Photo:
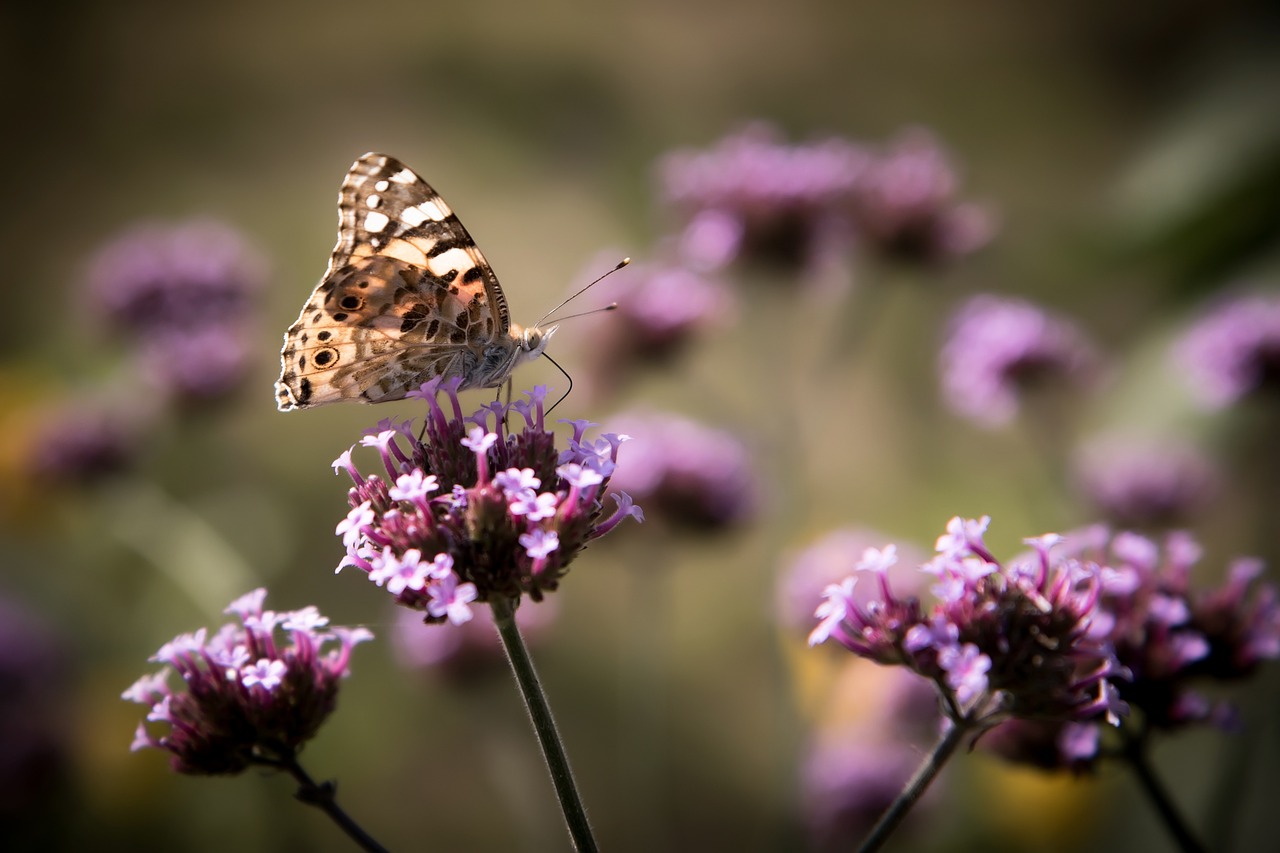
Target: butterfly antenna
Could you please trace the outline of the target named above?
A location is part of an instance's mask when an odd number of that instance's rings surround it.
[[[559,323],[565,320],[589,315],[617,310],[619,303],[613,302],[606,306],[586,311],[555,318],[549,322]],[[548,321],[544,319],[539,325]]]
[[[566,399],[572,390],[573,384],[573,378],[565,369],[548,354],[544,352],[542,355],[546,358],[565,376],[568,381],[568,387],[564,394],[546,411],[544,416],[550,415],[558,405]]]
[[[608,271],[577,291],[547,312],[535,325],[540,326],[553,314],[558,310],[610,275],[628,265],[632,260],[627,256],[612,269]]]

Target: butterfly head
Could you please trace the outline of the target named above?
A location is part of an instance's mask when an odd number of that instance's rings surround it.
[[[551,338],[558,329],[558,324],[545,328],[536,326],[522,327],[512,324],[512,334],[518,342],[520,351],[518,360],[521,362],[534,360],[543,354]]]

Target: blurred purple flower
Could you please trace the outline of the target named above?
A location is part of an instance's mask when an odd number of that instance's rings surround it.
[[[132,422],[111,409],[89,402],[69,401],[57,409],[44,414],[32,435],[29,461],[31,472],[37,477],[68,484],[87,484],[126,469],[139,450],[140,439]]]
[[[827,251],[847,248],[851,241],[848,201],[871,157],[862,147],[838,138],[803,144],[786,144],[777,128],[758,122],[730,134],[706,150],[677,150],[666,155],[658,165],[660,191],[667,204],[679,211],[685,224],[680,241],[682,259],[696,269],[715,270],[739,258],[780,262],[786,265],[812,267]]]
[[[1222,303],[1202,316],[1189,330],[1175,348],[1176,359],[1185,371],[1193,390],[1205,406],[1221,409],[1265,388],[1280,388],[1280,294],[1251,294],[1237,297]]]
[[[1148,527],[1169,526],[1186,521],[1210,502],[1219,485],[1218,473],[1208,458],[1187,444],[1114,436],[1096,440],[1084,447],[1076,456],[1076,479],[1080,490],[1103,516],[1121,526]]]
[[[197,220],[173,225],[145,224],[125,233],[100,250],[90,264],[87,283],[90,298],[115,329],[125,334],[140,352],[146,374],[163,389],[182,399],[197,400],[221,398],[246,376],[251,365],[256,296],[265,282],[265,263],[237,231],[217,221]]]
[[[780,623],[787,628],[808,632],[811,628],[813,613],[822,601],[824,590],[852,573],[868,549],[884,542],[886,537],[877,532],[865,529],[844,528],[830,532],[788,558],[778,578],[777,595],[777,610]],[[910,544],[902,546],[897,564],[889,570],[894,587],[905,594],[917,594],[924,589],[923,576],[911,568],[925,561],[924,552]],[[870,585],[855,586],[854,596],[867,601],[877,593]]]
[[[617,509],[606,518],[601,500],[615,471],[618,449],[625,438],[609,432],[597,440],[587,440],[588,421],[575,421],[567,449],[561,451],[544,422],[545,385],[526,393],[528,399],[505,405],[495,400],[464,418],[457,394],[459,379],[442,384],[437,377],[408,395],[428,404],[423,442],[416,439],[409,423],[381,422],[363,438],[360,445],[378,449],[386,474],[365,477],[353,466],[350,449],[333,462],[334,471],[345,470],[355,483],[347,496],[352,509],[334,532],[343,537],[347,553],[337,569],[354,566],[393,595],[398,604],[427,613],[424,621],[462,623],[472,618],[471,601],[488,602],[495,597],[516,601],[526,594],[536,601],[557,588],[573,559],[589,541],[603,535],[627,517],[644,518],[625,493],[614,493]],[[517,415],[525,422],[520,432],[508,431],[507,418]]]
[[[19,838],[29,836],[32,840],[49,837],[47,821],[65,801],[65,784],[70,778],[72,745],[67,736],[72,730],[64,710],[72,706],[68,690],[68,655],[63,643],[46,621],[36,616],[27,604],[6,597],[0,599],[0,818],[4,823],[7,837],[21,849]]]
[[[965,302],[952,318],[946,340],[940,352],[940,370],[944,399],[956,413],[990,429],[1007,424],[1017,415],[1023,394],[1046,381],[1057,381],[1080,385],[1094,379],[1099,360],[1091,344],[1075,325],[1026,301],[989,295],[978,295]]]
[[[589,324],[580,337],[580,349],[591,353],[592,375],[589,380],[596,390],[616,387],[628,372],[641,366],[667,363],[682,352],[704,332],[731,319],[734,313],[732,293],[719,279],[679,266],[657,262],[645,264],[632,264],[602,280],[593,291],[600,298],[616,302],[618,307],[614,313]],[[597,270],[601,265],[593,262],[590,267]],[[573,290],[585,284],[583,279]]]
[[[163,646],[151,660],[166,665],[160,672],[140,678],[121,697],[150,707],[146,720],[167,725],[165,734],[154,735],[140,722],[132,749],[152,747],[169,751],[175,772],[199,775],[236,774],[253,765],[274,766],[293,760],[299,748],[314,735],[334,708],[340,679],[347,675],[351,652],[356,644],[373,638],[366,629],[326,628],[328,621],[313,607],[286,612],[263,611],[266,589],[258,589],[234,601],[225,612],[238,616],[242,624],[228,623],[210,637],[203,628],[193,634],[183,634]],[[167,683],[171,671],[178,672],[187,690],[175,693]],[[287,646],[277,640],[276,629],[282,629],[290,639]],[[333,641],[339,645],[325,654],[324,647]]]
[[[634,441],[629,446],[629,464],[617,473],[611,484],[611,489],[624,491],[645,504],[648,512],[664,519],[674,526],[694,530],[716,530],[748,522],[758,513],[760,501],[759,485],[747,448],[730,434],[672,414],[635,410],[615,417],[615,425]]]
[[[990,241],[996,229],[991,215],[979,205],[955,201],[958,179],[946,153],[928,131],[917,128],[900,133],[860,174],[854,201],[856,225],[863,240],[884,255],[922,262],[944,262],[972,253]]]
[[[433,630],[424,630],[421,614],[398,606],[391,636],[392,647],[399,662],[407,668],[423,670],[433,669],[457,678],[466,678],[496,666],[507,667],[506,657],[488,608],[478,608],[473,619],[461,624],[446,623]],[[515,620],[526,642],[534,645],[556,619],[558,610],[555,598],[549,598],[535,605],[527,604],[516,609]]]
[[[859,655],[882,664],[902,665],[933,682],[944,700],[945,714],[957,722],[985,728],[1007,718],[1089,720],[1103,715],[1114,724],[1125,710],[1113,682],[1125,676],[1111,648],[1091,634],[1103,581],[1095,565],[1074,559],[1052,559],[1048,551],[1058,537],[1048,535],[1029,540],[1035,554],[1001,566],[986,548],[983,538],[989,518],[976,520],[952,519],[937,544],[938,555],[920,568],[939,580],[933,589],[939,600],[927,614],[914,596],[902,598],[890,587],[887,573],[896,556],[894,546],[867,549],[857,567],[859,573],[829,587],[816,613],[820,621],[809,637],[811,646],[832,639]],[[877,595],[862,602],[852,594],[858,582],[873,585]]]
[[[918,763],[917,748],[885,737],[883,732],[867,732],[863,727],[855,727],[850,732],[823,735],[807,747],[801,766],[801,790],[807,824],[819,849],[849,849],[865,834],[899,794]]]

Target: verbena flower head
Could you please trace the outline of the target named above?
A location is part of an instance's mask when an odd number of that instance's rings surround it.
[[[953,316],[946,341],[939,354],[943,398],[956,413],[986,428],[1008,424],[1017,415],[1024,393],[1047,381],[1081,386],[1093,378],[1099,362],[1093,347],[1075,325],[1027,301],[981,294],[968,300]]]
[[[30,438],[29,469],[38,478],[66,484],[84,484],[96,481],[126,469],[140,449],[141,438],[135,425],[115,411],[98,403],[74,400],[43,414]]]
[[[1263,389],[1280,387],[1280,294],[1256,294],[1238,297],[1223,303],[1207,313],[1187,332],[1175,349],[1177,360],[1199,399],[1208,407],[1223,408]]]
[[[1076,479],[1080,490],[1103,517],[1119,525],[1129,527],[1166,527],[1186,521],[1207,505],[1217,491],[1219,480],[1217,471],[1209,460],[1190,445],[1170,441],[1114,436],[1096,440],[1085,446],[1076,456]]]
[[[354,566],[392,594],[398,604],[427,613],[426,621],[462,623],[472,618],[470,602],[490,602],[495,596],[514,601],[526,594],[536,601],[557,588],[572,561],[590,541],[608,532],[627,517],[644,518],[626,493],[615,493],[616,510],[606,516],[602,499],[615,470],[619,448],[626,437],[611,433],[589,440],[587,421],[572,421],[573,435],[562,450],[544,420],[545,385],[508,406],[495,401],[464,418],[457,394],[459,379],[444,384],[435,378],[408,396],[423,399],[429,408],[420,442],[409,423],[382,422],[360,442],[379,453],[385,474],[361,475],[347,450],[334,464],[335,472],[345,469],[356,483],[349,491],[350,514],[336,527],[348,551],[338,568]],[[506,423],[518,417],[522,423],[518,431]]]
[[[757,122],[729,135],[707,150],[681,150],[670,153],[658,164],[662,196],[682,215],[685,224],[681,238],[682,256],[689,264],[702,269],[718,269],[739,258],[780,262],[789,265],[812,265],[824,251],[852,242],[847,203],[871,157],[862,147],[841,139],[789,145],[775,127]]]
[[[718,279],[673,263],[634,263],[604,279],[596,287],[598,297],[616,302],[617,310],[610,316],[588,326],[582,337],[582,349],[591,353],[594,386],[614,387],[628,371],[644,366],[665,364],[680,354],[701,335],[715,326],[723,324],[733,315],[731,291]],[[600,264],[593,263],[591,268],[598,269]]]
[[[1125,675],[1108,643],[1096,637],[1094,624],[1102,583],[1098,566],[1076,559],[1053,559],[1049,552],[1057,537],[1050,535],[1028,541],[1035,553],[1001,566],[982,541],[989,519],[969,520],[953,517],[937,544],[937,555],[920,569],[937,578],[932,590],[938,601],[927,611],[915,597],[899,597],[888,583],[887,572],[896,561],[896,548],[868,549],[856,564],[857,574],[829,587],[817,612],[820,622],[809,637],[812,645],[832,639],[861,656],[883,664],[904,666],[934,682],[943,700],[944,711],[956,721],[985,728],[1007,718],[1089,720],[1102,716],[1113,722],[1125,711],[1113,683]],[[872,584],[877,594],[868,601],[858,601],[853,588],[861,583]]]
[[[611,486],[614,490],[623,490],[673,526],[696,530],[715,530],[750,521],[759,510],[760,489],[748,451],[740,441],[731,434],[673,414],[637,410],[620,415],[615,420],[616,424],[635,440],[629,445],[629,464],[618,472]]]
[[[90,299],[108,321],[137,347],[144,373],[160,388],[188,400],[217,399],[236,387],[250,368],[256,297],[265,280],[265,263],[237,231],[219,222],[199,220],[171,225],[142,225],[122,235],[99,251],[91,263],[87,283]]]
[[[1113,533],[1100,525],[1069,535],[1056,549],[1062,559],[1088,560],[1100,566],[1101,593],[1091,634],[1114,647],[1118,660],[1132,676],[1117,683],[1120,698],[1139,713],[1144,732],[1154,729],[1171,731],[1202,723],[1234,728],[1239,718],[1232,704],[1206,697],[1196,687],[1208,681],[1235,681],[1252,675],[1263,661],[1280,658],[1280,597],[1275,586],[1261,581],[1262,563],[1254,559],[1238,559],[1229,566],[1225,581],[1215,589],[1191,589],[1190,572],[1201,556],[1199,545],[1184,532],[1169,533],[1162,543],[1130,532]],[[1067,726],[1021,726],[1008,733],[997,730],[993,745],[1006,757],[1047,767],[1087,768],[1100,757],[1101,729],[1090,720]]]
[[[262,609],[267,590],[260,588],[234,601],[225,612],[238,616],[241,624],[227,623],[210,636],[205,629],[181,635],[165,645],[150,659],[166,666],[157,673],[142,677],[121,696],[149,707],[147,721],[164,725],[166,732],[156,735],[140,722],[132,749],[151,747],[169,751],[174,771],[200,775],[235,774],[254,764],[271,765],[290,758],[311,738],[335,707],[340,680],[347,675],[351,651],[359,643],[373,638],[364,628],[328,627],[328,620],[313,607],[279,613]],[[187,689],[174,692],[168,678],[175,670]]]
[[[852,560],[886,540],[881,532],[858,528],[841,528],[828,533],[787,558],[778,577],[777,594],[777,612],[780,623],[787,628],[801,631],[804,637],[811,630],[813,613],[822,601],[824,590],[848,576]],[[889,569],[891,582],[899,594],[917,595],[925,589],[927,576],[913,569],[925,560],[925,552],[911,544],[900,544],[895,548],[899,560]],[[854,595],[862,602],[879,595],[874,584],[859,584],[854,587]]]
[[[862,240],[883,255],[921,262],[943,262],[970,254],[989,242],[995,231],[992,216],[979,205],[955,200],[959,180],[947,154],[928,131],[917,128],[900,133],[884,150],[873,157],[860,175],[854,197],[855,221]]]

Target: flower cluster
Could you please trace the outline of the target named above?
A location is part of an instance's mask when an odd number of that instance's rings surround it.
[[[897,560],[895,546],[867,549],[856,568],[877,583],[879,594],[864,603],[853,594],[859,574],[827,588],[817,614],[821,621],[809,636],[811,645],[833,639],[859,655],[882,664],[903,665],[934,682],[950,719],[983,728],[1007,718],[1090,720],[1102,715],[1114,723],[1125,711],[1114,682],[1126,676],[1109,644],[1099,634],[1097,620],[1102,584],[1099,567],[1085,561],[1051,557],[1050,550],[1060,539],[1051,534],[1027,540],[1034,553],[1001,566],[982,542],[990,518],[963,520],[956,517],[937,541],[937,555],[920,569],[938,579],[932,589],[939,602],[927,613],[915,597],[899,598],[890,587],[886,573]]]
[[[612,489],[626,491],[674,526],[695,530],[715,530],[743,523],[756,515],[760,501],[760,490],[747,448],[733,435],[675,415],[644,411],[635,411],[617,416],[615,422],[634,439],[631,463],[613,480]]]
[[[1192,446],[1165,440],[1151,440],[1117,436],[1098,439],[1082,448],[1076,459],[1076,478],[1079,489],[1104,518],[1126,527],[1166,527],[1187,520],[1211,500],[1219,486],[1218,473],[1210,461]]]
[[[940,352],[940,369],[944,399],[956,413],[986,427],[1004,426],[1017,416],[1022,395],[1047,379],[1080,384],[1092,379],[1098,362],[1093,348],[1075,325],[1026,301],[980,294],[966,302],[951,319],[949,334]]]
[[[329,620],[311,606],[292,612],[263,611],[266,589],[258,589],[233,602],[225,612],[238,616],[242,624],[228,623],[210,637],[204,628],[192,634],[183,634],[163,646],[152,659],[167,666],[164,670],[140,678],[121,697],[150,707],[146,720],[169,726],[166,734],[155,736],[140,722],[132,749],[151,747],[169,751],[175,772],[200,775],[235,774],[254,764],[272,766],[292,759],[334,709],[340,680],[347,675],[351,651],[359,643],[373,638],[365,628],[326,627]],[[170,670],[176,670],[186,685],[186,692],[173,692],[167,683]],[[278,640],[276,630],[281,629],[290,637],[287,646]],[[324,646],[334,640],[339,646],[325,653]]]
[[[1214,408],[1226,407],[1265,387],[1280,385],[1280,294],[1240,296],[1222,304],[1199,320],[1178,344],[1176,354],[1195,392],[1205,405]]]
[[[726,321],[733,313],[732,295],[719,279],[682,266],[655,262],[632,264],[600,281],[596,288],[597,296],[616,302],[618,309],[606,322],[590,325],[581,339],[581,348],[591,353],[591,386],[598,392],[617,387],[629,371],[641,366],[663,364],[678,356],[705,331]]]
[[[1100,525],[1068,536],[1058,548],[1064,559],[1087,560],[1101,565],[1101,592],[1094,632],[1114,647],[1119,662],[1131,673],[1131,679],[1118,683],[1121,699],[1140,712],[1144,730],[1171,730],[1202,723],[1233,727],[1237,716],[1230,703],[1212,700],[1194,688],[1198,682],[1239,680],[1252,674],[1263,660],[1280,658],[1280,597],[1275,586],[1261,582],[1262,563],[1254,559],[1237,559],[1229,568],[1226,583],[1214,590],[1192,590],[1189,575],[1202,554],[1198,545],[1187,533],[1169,533],[1162,546],[1152,539],[1128,532],[1113,533]],[[1100,756],[1100,730],[1095,726],[1020,726],[1008,732],[996,730],[991,745],[1007,757],[1048,767],[1073,766],[1079,769]]]
[[[662,193],[686,222],[680,240],[682,257],[695,268],[716,269],[740,257],[814,266],[859,242],[885,255],[924,261],[944,260],[968,254],[989,241],[993,228],[989,216],[975,205],[954,201],[957,178],[943,151],[927,133],[917,130],[903,134],[882,152],[838,137],[805,144],[787,144],[773,126],[756,123],[726,137],[706,151],[673,151],[658,166]]]
[[[240,234],[225,225],[206,219],[171,225],[143,225],[129,231],[99,251],[90,266],[87,284],[91,300],[116,329],[128,337],[136,351],[144,372],[160,388],[183,400],[219,399],[235,388],[251,367],[253,300],[265,280],[265,265]]]
[[[136,456],[142,444],[137,426],[112,408],[93,400],[68,400],[57,407],[42,413],[30,441],[29,466],[32,473],[42,479],[65,484],[85,484],[97,481],[126,469]]]
[[[618,509],[605,519],[601,502],[625,437],[609,433],[596,440],[587,440],[588,421],[574,421],[568,448],[560,452],[544,421],[545,385],[525,393],[528,398],[508,405],[495,401],[464,418],[457,394],[459,379],[442,384],[437,377],[407,396],[424,400],[430,408],[421,441],[415,438],[410,423],[383,422],[360,442],[379,451],[386,474],[364,477],[353,464],[349,449],[334,462],[334,469],[346,470],[356,484],[349,491],[350,514],[336,527],[348,550],[338,569],[353,565],[393,595],[398,604],[427,612],[427,621],[462,623],[471,618],[470,601],[489,602],[494,596],[514,601],[527,594],[536,601],[555,589],[573,559],[589,541],[607,533],[626,517],[643,518],[626,493],[615,494]],[[514,413],[524,421],[520,431],[509,430],[507,420]],[[436,397],[443,391],[447,410]]]

